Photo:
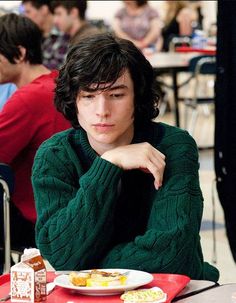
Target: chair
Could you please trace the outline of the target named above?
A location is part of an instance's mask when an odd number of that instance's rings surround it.
[[[173,83],[169,84],[168,85],[168,80],[169,72],[164,72],[166,71],[159,72],[155,71],[156,78],[158,82],[160,87],[162,88],[163,94],[166,97],[162,99],[159,110],[160,112],[160,116],[162,116],[165,114],[166,110],[170,108],[169,98],[168,97],[169,93],[168,92],[172,91],[173,93]],[[189,36],[172,36],[168,44],[168,48],[170,52],[175,52],[177,46],[191,46],[191,40]],[[189,83],[193,76],[191,75],[181,83],[178,83],[178,89],[184,86]]]
[[[215,56],[209,56],[203,55],[205,56],[197,56],[191,59],[189,66],[189,71],[193,76],[193,86],[192,91],[193,93],[191,97],[184,98],[185,112],[185,127],[193,136],[198,116],[200,112],[200,107],[202,107],[204,111],[204,114],[209,116],[209,105],[214,103],[214,95],[209,95],[206,88],[209,87],[214,88],[214,82],[216,71],[216,60]],[[191,115],[189,119],[189,112],[191,109]],[[205,90],[201,88],[203,88],[204,83]]]
[[[0,250],[4,250],[4,260],[3,273],[7,273],[10,271],[11,263],[11,257],[14,253],[18,258],[15,259],[19,261],[20,257],[23,253],[24,247],[12,247],[11,243],[10,222],[10,199],[14,189],[14,174],[9,165],[0,162],[0,202],[1,210],[3,210],[3,247],[0,247]]]
[[[6,273],[10,271],[11,261],[11,253],[10,232],[10,195],[12,194],[14,186],[14,177],[13,173],[11,169],[7,164],[1,163],[0,164],[0,191],[1,197],[0,195],[1,206],[3,209],[3,225],[4,247],[2,248],[4,251],[4,262],[3,273]]]

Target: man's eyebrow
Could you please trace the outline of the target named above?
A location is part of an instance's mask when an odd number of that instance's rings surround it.
[[[83,90],[80,91],[80,93],[84,92],[91,93],[98,91],[112,91],[118,89],[128,89],[128,86],[123,84],[119,84],[121,85],[110,86],[112,87],[107,86],[109,87],[99,88],[100,87],[93,89],[95,88],[87,88]]]
[[[116,85],[108,88],[107,90],[112,91],[112,90],[121,89],[127,89],[128,87],[126,85],[122,84],[120,85]]]

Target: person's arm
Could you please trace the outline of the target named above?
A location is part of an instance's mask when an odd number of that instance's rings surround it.
[[[34,192],[37,212],[36,235],[36,243],[44,258],[48,260],[55,269],[81,269],[95,267],[104,254],[111,237],[113,230],[113,213],[117,196],[117,188],[121,173],[121,169],[98,157],[94,161],[90,169],[84,173],[78,161],[63,153],[59,147],[52,147],[43,145],[36,155],[32,175],[32,181]],[[81,174],[77,175],[78,170]]]
[[[140,41],[138,41],[138,44],[140,48],[144,48],[147,47],[152,44],[157,42],[156,41],[161,37],[161,23],[159,19],[160,18],[155,18],[150,21],[150,28],[148,32],[144,38]]]
[[[189,7],[185,7],[181,9],[176,18],[177,23],[178,21],[179,27],[179,34],[180,36],[189,35],[187,36],[191,35],[193,30],[192,23],[197,20],[197,16],[196,11],[195,11]]]
[[[151,272],[160,272],[184,274],[188,275],[194,279],[207,279],[218,280],[218,275],[217,270],[212,267],[213,274],[206,273],[201,250],[199,236],[199,232],[203,206],[203,200],[201,191],[199,185],[198,166],[198,157],[196,145],[189,135],[179,135],[173,136],[173,143],[167,152],[167,162],[163,186],[155,194],[153,198],[151,211],[145,234],[138,236],[128,243],[122,243],[113,248],[100,263],[100,268],[130,268],[143,270]],[[180,151],[178,153],[174,152],[176,148]]]
[[[80,165],[79,161],[76,157],[73,159],[63,152],[63,146],[59,144],[55,147],[50,148],[50,144],[47,141],[39,150],[35,158],[32,177],[37,212],[36,237],[36,242],[44,258],[48,259],[54,268],[59,269],[79,269],[95,267],[103,258],[107,251],[112,239],[114,219],[113,214],[118,196],[118,187],[121,175],[123,169],[129,169],[140,168],[153,174],[156,188],[161,186],[164,167],[163,155],[148,143],[129,145],[115,149],[114,153],[110,152],[104,153],[103,157],[97,157],[94,161],[92,165],[85,174],[81,168],[74,169],[72,163],[76,166]]]

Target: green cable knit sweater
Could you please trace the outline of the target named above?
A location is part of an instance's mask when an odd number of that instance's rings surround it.
[[[138,170],[125,171],[98,156],[88,143],[87,136],[83,130],[68,130],[55,135],[41,145],[36,155],[33,170],[32,178],[38,218],[36,225],[36,242],[43,256],[58,270],[62,269],[75,270],[94,268],[123,268],[143,270],[148,272],[185,274],[194,279],[203,279],[217,281],[219,277],[218,269],[203,261],[199,232],[203,207],[203,199],[199,184],[198,167],[198,154],[195,142],[186,131],[160,123],[150,123],[149,127],[140,132],[135,133],[133,143],[144,142],[149,142],[166,156],[166,167],[164,175],[163,185],[159,190],[155,190],[153,183],[153,176]]]

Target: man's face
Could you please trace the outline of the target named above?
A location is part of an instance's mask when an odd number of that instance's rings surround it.
[[[99,150],[110,149],[122,145],[130,144],[130,137],[132,138],[133,133],[134,113],[134,93],[133,82],[129,72],[127,70],[109,89],[103,90],[102,89],[107,86],[106,84],[98,90],[94,92],[80,91],[76,100],[78,112],[78,120],[81,126],[87,133],[90,144],[96,151]]]
[[[2,84],[10,82],[15,83],[16,83],[19,75],[19,69],[18,64],[14,64],[10,63],[8,59],[4,56],[1,53],[0,55],[0,83]]]
[[[24,10],[24,15],[30,19],[38,25],[41,30],[42,28],[42,27],[45,21],[45,6],[42,6],[42,7],[38,9],[34,7],[31,3],[32,2],[26,2],[23,4]]]
[[[72,18],[70,13],[63,7],[61,6],[59,6],[54,9],[54,23],[57,28],[61,31],[65,33],[69,34],[71,29],[73,25],[73,18]]]

